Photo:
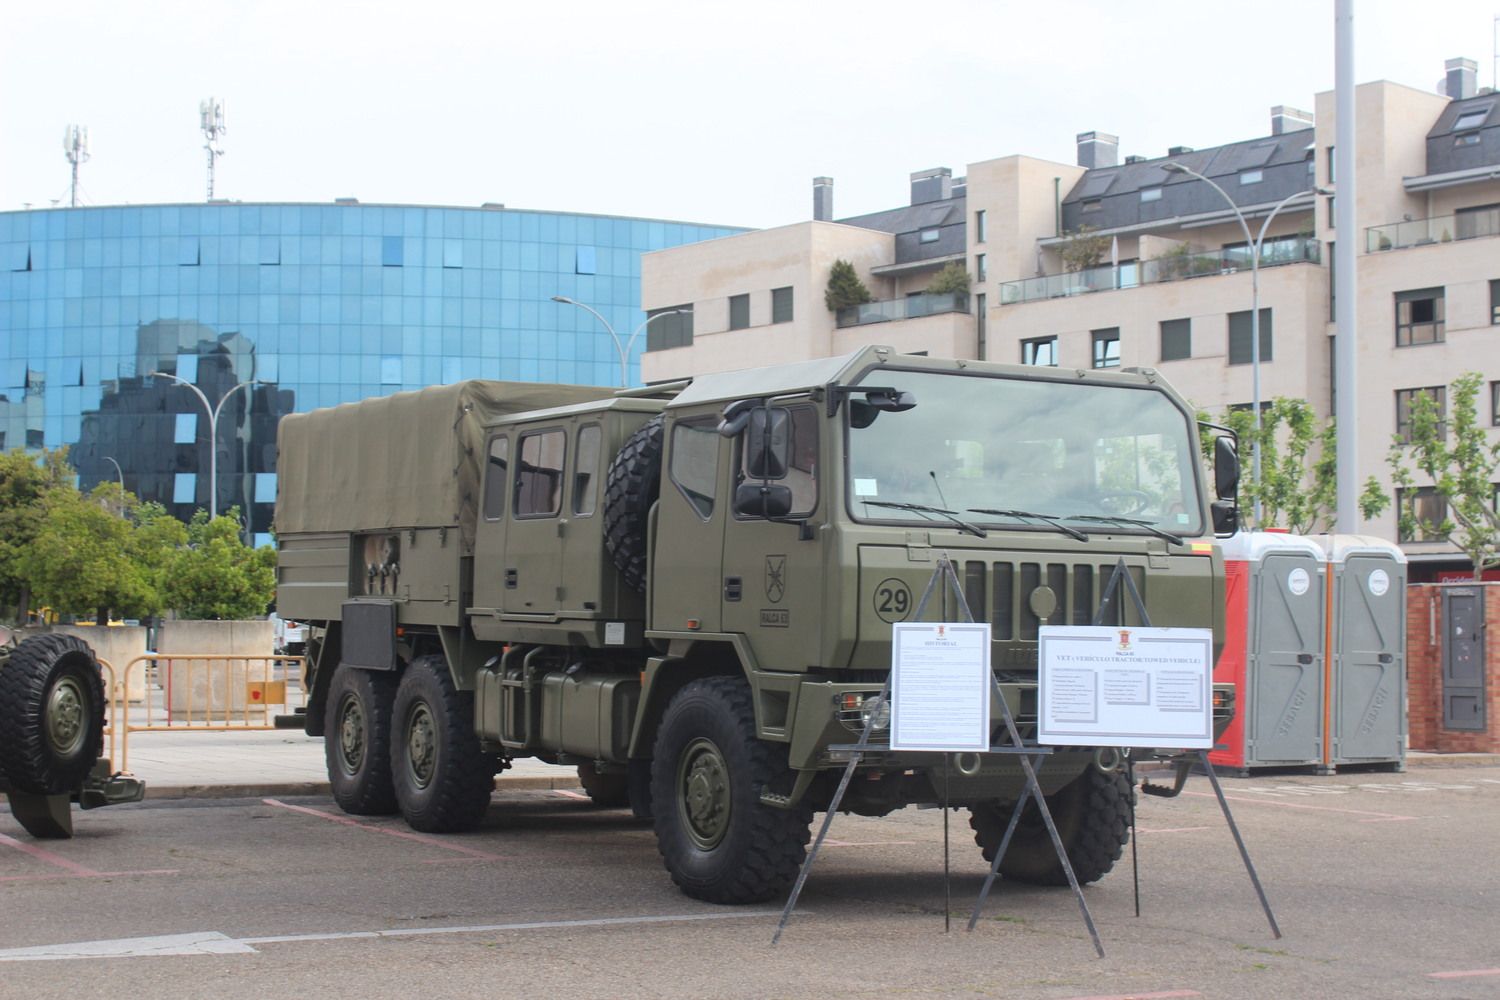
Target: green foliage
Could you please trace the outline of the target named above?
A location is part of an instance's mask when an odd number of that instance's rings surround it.
[[[1067,272],[1076,272],[1099,266],[1110,247],[1110,240],[1097,232],[1097,227],[1084,224],[1075,231],[1063,233],[1065,240],[1058,252]]]
[[[1408,490],[1415,485],[1416,471],[1429,480],[1445,504],[1446,514],[1438,524],[1419,523],[1411,504],[1402,505],[1397,512],[1403,537],[1434,537],[1452,542],[1472,560],[1476,582],[1486,568],[1500,563],[1500,515],[1497,511],[1494,484],[1500,464],[1500,443],[1490,444],[1478,413],[1478,397],[1485,377],[1477,371],[1461,375],[1451,385],[1447,396],[1451,403],[1446,421],[1429,393],[1417,394],[1411,406],[1411,442],[1394,436],[1387,457],[1395,487]]]
[[[176,550],[168,561],[163,588],[166,603],[186,619],[244,619],[264,616],[275,592],[275,552],[272,548],[251,549],[242,542],[238,509],[232,509],[227,513],[211,520],[203,510],[197,511],[187,529],[187,546]]]
[[[19,448],[0,454],[0,603],[8,607],[18,607],[20,617],[24,616],[30,593],[26,574],[21,570],[21,559],[31,546],[44,521],[43,498],[51,488],[70,484],[72,473],[66,462],[66,449],[32,456]]]
[[[40,502],[44,521],[18,564],[38,600],[60,614],[104,618],[111,611],[122,617],[143,617],[158,613],[162,604],[150,571],[134,556],[133,547],[134,523],[121,512],[123,498],[116,484],[103,483],[87,496],[70,487],[50,488]]]
[[[870,291],[859,278],[852,264],[846,260],[838,259],[832,265],[825,295],[825,303],[830,312],[870,302],[872,298]]]
[[[970,289],[970,275],[963,265],[955,260],[946,265],[932,280],[926,290],[930,294],[948,294],[953,293],[967,295]]]
[[[1277,397],[1262,414],[1260,437],[1261,471],[1260,484],[1255,483],[1253,458],[1256,436],[1253,411],[1247,409],[1227,410],[1217,422],[1234,430],[1238,437],[1241,466],[1239,503],[1243,519],[1255,529],[1278,525],[1298,534],[1331,530],[1336,512],[1336,431],[1332,419],[1322,423],[1305,400]],[[1373,476],[1366,484],[1360,507],[1367,517],[1373,516],[1370,505],[1388,502]],[[1203,444],[1205,462],[1212,462],[1211,438],[1204,437]],[[1254,523],[1253,509],[1258,499],[1261,506],[1261,523]],[[1200,419],[1209,419],[1206,413],[1199,412]]]

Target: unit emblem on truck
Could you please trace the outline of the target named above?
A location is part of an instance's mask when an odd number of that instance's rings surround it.
[[[771,603],[778,603],[784,598],[786,582],[786,555],[768,555],[766,559],[765,574],[765,591],[767,600]]]

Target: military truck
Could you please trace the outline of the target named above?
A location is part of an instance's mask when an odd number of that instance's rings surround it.
[[[1092,371],[932,359],[871,347],[846,356],[715,375],[632,390],[469,381],[284,417],[279,433],[277,604],[281,614],[309,623],[305,732],[324,736],[333,797],[347,813],[399,813],[418,831],[472,829],[488,809],[495,775],[519,757],[575,767],[591,799],[651,819],[669,875],[688,896],[730,903],[764,900],[787,888],[802,862],[812,814],[829,804],[846,747],[873,717],[873,745],[841,805],[864,816],[948,798],[969,810],[978,845],[992,859],[1025,779],[1013,755],[946,759],[888,750],[888,706],[879,699],[890,667],[892,623],[909,619],[942,554],[956,566],[972,613],[991,624],[997,685],[1026,737],[1035,734],[1038,628],[1045,623],[1091,623],[1110,572],[1123,559],[1155,625],[1211,627],[1222,638],[1223,570],[1213,524],[1233,521],[1232,501],[1209,504],[1193,410],[1151,369]],[[1079,748],[1047,756],[1039,776],[1081,881],[1109,872],[1125,844],[1131,789],[1114,752]],[[1003,861],[1007,878],[1058,884],[1065,877],[1040,820],[1030,816]],[[1218,495],[1232,498],[1237,465],[1228,444],[1219,446]],[[957,602],[933,600],[927,620],[954,620]],[[1124,606],[1109,621],[1134,624],[1136,611]]]
[[[58,633],[32,635],[13,645],[0,646],[0,791],[8,797],[12,813],[25,830],[38,838],[66,838],[72,835],[71,803],[77,802],[84,810],[124,802],[141,801],[145,785],[134,778],[111,774],[110,762],[102,757],[105,722],[105,694],[100,668],[89,646],[77,637]]]

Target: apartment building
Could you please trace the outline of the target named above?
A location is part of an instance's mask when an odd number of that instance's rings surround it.
[[[1198,406],[1211,412],[1251,404],[1257,367],[1262,404],[1278,396],[1306,399],[1325,417],[1334,400],[1332,350],[1339,293],[1332,280],[1336,104],[1332,92],[1317,95],[1314,112],[1273,107],[1268,134],[1209,149],[1172,148],[1163,156],[1121,155],[1117,137],[1096,131],[1080,134],[1074,165],[1016,155],[970,164],[962,178],[943,168],[912,174],[911,204],[883,213],[833,220],[831,179],[815,180],[813,220],[646,254],[642,259],[642,306],[649,312],[679,310],[655,323],[640,368],[648,382],[775,361],[832,355],[877,342],[908,352],[1070,368],[1155,367]],[[1481,371],[1487,383],[1480,417],[1500,436],[1500,94],[1476,92],[1474,62],[1450,59],[1444,96],[1384,81],[1360,85],[1355,94],[1357,195],[1358,477],[1375,476],[1390,488],[1386,450],[1408,415],[1413,391],[1442,388],[1464,371]],[[839,258],[850,262],[875,297],[873,303],[833,313],[822,301],[830,268]],[[1399,539],[1413,561],[1413,580],[1461,570],[1469,565],[1451,545],[1419,538]],[[928,294],[928,283],[951,261],[963,261],[972,281],[968,295]],[[1442,513],[1428,489],[1400,498],[1431,520]],[[1389,510],[1361,530],[1396,540],[1398,518]],[[1252,283],[1258,277],[1260,364],[1252,365]],[[1246,229],[1262,243],[1255,276]]]

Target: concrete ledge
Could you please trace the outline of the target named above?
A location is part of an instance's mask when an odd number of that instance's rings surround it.
[[[224,783],[200,784],[148,784],[145,797],[149,800],[244,798],[291,796],[326,796],[332,794],[328,781],[306,782]],[[560,790],[581,791],[575,774],[570,777],[546,777],[532,776],[498,777],[495,783],[495,791],[500,793],[525,790]]]

